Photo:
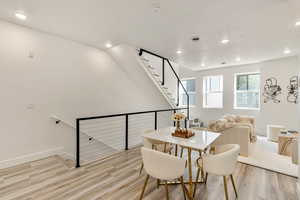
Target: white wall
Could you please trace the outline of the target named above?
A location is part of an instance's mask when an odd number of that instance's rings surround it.
[[[300,164],[298,166],[298,194],[300,197]],[[300,138],[298,138],[298,161],[300,162]],[[300,78],[300,58],[298,54],[298,75]],[[300,102],[298,105],[298,116],[300,116]],[[300,120],[297,122],[300,123]]]
[[[216,119],[227,113],[247,115],[251,115],[256,117],[257,130],[259,134],[266,135],[266,124],[274,124],[283,125],[290,129],[300,130],[300,117],[297,111],[297,105],[291,103],[287,103],[286,97],[287,95],[287,88],[290,77],[298,74],[299,68],[299,61],[297,57],[290,57],[288,58],[273,60],[255,64],[240,66],[225,68],[213,69],[211,70],[194,72],[182,68],[180,73],[182,78],[196,77],[197,95],[196,99],[197,103],[196,107],[191,109],[191,115],[194,117],[199,117],[206,122]],[[242,72],[261,72],[261,93],[262,93],[265,80],[270,77],[275,77],[283,90],[281,97],[281,103],[277,104],[269,102],[270,103],[263,103],[263,98],[261,98],[261,107],[260,111],[246,110],[237,110],[233,109],[234,99],[234,74]],[[208,75],[223,75],[224,80],[224,105],[223,109],[204,109],[202,106],[203,99],[202,90],[203,77]]]
[[[12,159],[34,153],[54,150],[63,147],[66,152],[73,153],[75,141],[73,128],[58,126],[49,118],[54,114],[74,124],[77,117],[139,111],[154,109],[169,108],[169,105],[140,66],[136,65],[126,66],[121,66],[106,52],[74,42],[5,22],[0,20],[0,97],[1,101],[0,108],[0,131],[1,135],[0,146],[0,161]],[[125,49],[134,52],[133,48],[121,46],[115,48],[115,50]],[[114,49],[110,50],[112,54]]]

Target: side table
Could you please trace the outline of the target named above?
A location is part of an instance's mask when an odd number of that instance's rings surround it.
[[[294,163],[298,162],[298,158],[295,158],[298,156],[298,152],[293,152],[298,150],[298,142],[297,140],[299,136],[299,133],[288,133],[286,134],[279,134],[278,137],[278,152],[281,156],[282,155],[288,156],[293,158],[292,159]]]

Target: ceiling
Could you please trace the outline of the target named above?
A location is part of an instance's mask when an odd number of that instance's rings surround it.
[[[300,27],[295,28],[294,23],[300,19],[300,5],[298,0],[228,0],[224,1],[216,0],[108,0],[50,0],[46,1],[38,0],[0,0],[0,18],[9,21],[52,33],[93,46],[104,49],[106,43],[110,42],[114,45],[125,43],[151,50],[163,56],[170,58],[186,67],[196,70],[262,61],[287,56],[282,53],[285,48],[289,48],[291,52],[289,56],[300,52]],[[13,13],[17,10],[23,10],[27,16],[27,21],[21,21],[15,18]],[[230,39],[229,43],[225,45],[219,42],[225,38]],[[196,42],[191,41],[192,36],[199,36],[200,40]],[[178,49],[184,52],[179,55],[175,54]],[[236,62],[235,57],[240,57],[242,61]]]

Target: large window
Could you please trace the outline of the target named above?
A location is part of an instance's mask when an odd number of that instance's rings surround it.
[[[207,76],[203,78],[203,107],[206,108],[223,108],[223,76],[221,75],[217,75],[219,76]]]
[[[181,80],[181,81],[187,92],[189,96],[189,104],[190,106],[194,106],[196,103],[196,99],[195,101],[196,95],[196,79],[192,78],[193,79],[189,79]],[[186,94],[182,88],[181,86],[179,89],[180,98],[179,103],[180,101],[180,106],[187,106],[187,98]]]
[[[260,74],[258,73],[246,73],[244,74],[236,74],[235,77],[235,101],[234,108],[237,109],[260,109]]]

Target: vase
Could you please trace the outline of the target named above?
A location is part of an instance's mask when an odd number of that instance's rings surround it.
[[[180,120],[177,120],[176,123],[176,130],[174,131],[180,131]]]

